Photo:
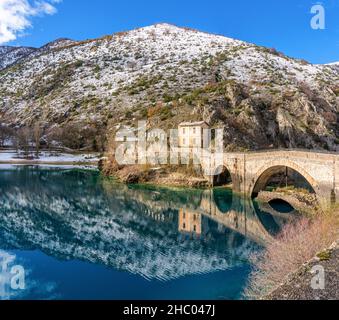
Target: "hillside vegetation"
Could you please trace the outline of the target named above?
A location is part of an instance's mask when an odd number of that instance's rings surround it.
[[[207,120],[213,127],[224,126],[225,145],[228,150],[241,150],[284,147],[314,148],[335,151],[339,151],[339,65],[313,65],[305,61],[291,58],[277,51],[221,36],[209,34],[165,24],[159,24],[127,32],[122,32],[97,39],[79,42],[66,39],[59,39],[39,49],[0,47],[0,122],[13,127],[30,127],[39,122],[45,135],[55,131],[81,127],[81,130],[113,132],[122,124],[134,124],[141,119],[148,119],[150,127],[172,128],[184,120]],[[93,143],[94,138],[87,139],[80,146]]]

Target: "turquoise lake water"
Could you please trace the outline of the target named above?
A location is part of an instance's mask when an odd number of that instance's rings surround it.
[[[286,213],[279,214],[272,207],[263,208],[249,199],[242,199],[225,189],[205,190],[185,190],[140,186],[125,186],[103,178],[95,171],[30,167],[0,167],[0,275],[0,299],[241,299],[251,270],[249,256],[261,251],[269,239],[275,235],[290,218]],[[19,276],[24,288],[12,288],[13,276]],[[13,266],[21,266],[25,274],[11,273]]]

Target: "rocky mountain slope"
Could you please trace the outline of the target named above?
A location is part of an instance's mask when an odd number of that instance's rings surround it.
[[[13,64],[14,64],[21,59],[34,52],[38,50],[37,49],[24,47],[0,47],[0,69],[3,69]]]
[[[133,124],[139,119],[148,119],[150,126],[170,128],[185,120],[206,120],[213,126],[224,126],[225,144],[228,150],[255,149],[274,147],[298,147],[339,151],[339,74],[338,65],[312,65],[305,61],[291,58],[276,51],[240,41],[165,24],[159,24],[127,32],[122,32],[97,39],[78,42],[65,39],[58,40],[40,49],[0,47],[0,121],[13,125],[29,125],[38,119],[47,127],[57,124],[62,126],[67,123],[96,124],[102,127],[115,127],[120,124]]]

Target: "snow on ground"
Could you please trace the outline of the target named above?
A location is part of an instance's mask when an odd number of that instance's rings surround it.
[[[23,157],[21,153],[19,154],[14,150],[7,150],[5,151],[0,151],[0,163],[23,163],[54,164],[66,164],[68,165],[73,164],[77,164],[81,165],[86,164],[93,164],[93,165],[97,164],[100,159],[99,155],[94,153],[80,154],[74,154],[60,153],[45,151],[40,152],[39,158],[30,159],[28,160]]]

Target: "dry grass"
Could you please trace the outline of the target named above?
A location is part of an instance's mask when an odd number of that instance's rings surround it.
[[[107,176],[114,176],[116,172],[117,172],[123,168],[123,166],[120,166],[117,162],[115,158],[115,156],[110,154],[107,158],[106,160],[101,163],[100,164],[100,168],[103,174]]]
[[[293,194],[298,193],[306,195],[311,194],[309,190],[302,188],[296,188],[293,186],[290,186],[286,187],[279,187],[273,190],[276,192],[289,194]]]
[[[304,217],[297,221],[284,227],[284,228],[278,237],[268,244],[265,251],[260,255],[250,257],[255,267],[250,277],[249,285],[245,293],[247,298],[253,299],[257,299],[268,294],[286,280],[290,274],[296,271],[305,263],[315,257],[317,253],[329,247],[339,236],[339,210],[336,209],[331,212],[321,214],[313,218]]]

